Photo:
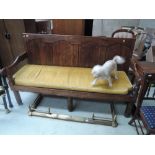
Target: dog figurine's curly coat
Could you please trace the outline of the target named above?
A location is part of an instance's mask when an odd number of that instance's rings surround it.
[[[92,83],[92,85],[95,85],[97,80],[100,79],[104,79],[108,81],[109,85],[109,87],[112,87],[112,82],[111,75],[113,71],[115,78],[116,79],[118,79],[117,72],[117,64],[122,64],[126,61],[125,60],[123,57],[119,56],[113,56],[115,57],[111,60],[106,61],[103,65],[95,65],[92,70],[93,77],[95,78]]]

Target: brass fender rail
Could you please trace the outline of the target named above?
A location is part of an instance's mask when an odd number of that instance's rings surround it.
[[[29,106],[29,110],[28,112],[29,116],[37,116],[49,118],[54,119],[56,119],[70,121],[85,123],[96,124],[105,125],[115,127],[117,127],[118,124],[116,120],[116,116],[115,112],[114,105],[112,102],[110,105],[111,109],[112,119],[108,118],[107,119],[102,117],[97,117],[93,114],[91,118],[83,117],[79,116],[75,116],[71,115],[61,114],[51,113],[50,107],[48,108],[48,112],[45,112],[37,110],[37,106],[36,105],[35,107],[33,102],[33,106]],[[34,107],[36,108],[33,108]]]

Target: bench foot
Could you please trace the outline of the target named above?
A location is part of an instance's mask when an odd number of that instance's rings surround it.
[[[125,111],[124,116],[128,118],[129,117],[131,116],[133,107],[133,103],[127,103],[127,105]]]
[[[74,98],[68,98],[67,101],[67,107],[69,112],[72,112],[74,110],[73,99]]]
[[[17,91],[13,90],[13,92],[15,96],[16,100],[18,104],[19,105],[23,105],[19,92],[20,91]]]

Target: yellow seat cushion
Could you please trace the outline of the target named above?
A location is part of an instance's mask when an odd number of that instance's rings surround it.
[[[93,80],[93,77],[91,73],[91,68],[70,67],[49,66],[41,65],[26,65],[14,74],[15,85],[30,86],[40,87],[49,88],[53,88],[62,89],[73,90],[91,92],[95,92],[113,94],[127,94],[130,89],[131,91],[132,87],[132,86],[125,72],[121,71],[118,71],[118,80],[113,79],[113,86],[111,87],[108,86],[108,82],[105,80],[98,80],[95,86],[92,86],[91,84]]]

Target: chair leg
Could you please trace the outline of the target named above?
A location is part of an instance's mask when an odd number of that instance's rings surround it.
[[[15,96],[16,100],[18,104],[19,105],[23,105],[19,92],[20,91],[13,90],[13,92]]]
[[[154,88],[153,96],[151,97],[155,98],[155,90]]]
[[[147,90],[146,96],[148,99],[150,91],[151,87],[151,86],[150,84]]]
[[[6,111],[6,113],[9,113],[10,111],[7,106],[6,97],[6,95],[4,93],[2,96],[4,107]]]

